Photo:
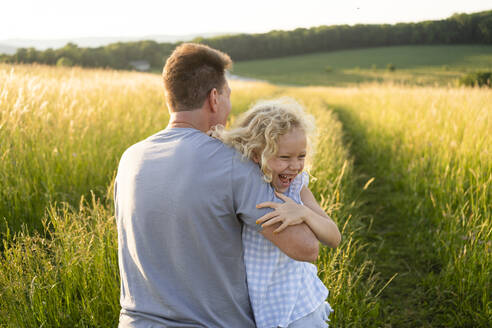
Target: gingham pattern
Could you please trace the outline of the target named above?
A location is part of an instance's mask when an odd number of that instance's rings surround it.
[[[323,303],[328,295],[328,290],[317,276],[317,267],[311,263],[295,261],[280,251],[277,247],[255,230],[245,225],[242,234],[244,249],[244,260],[246,268],[248,288],[257,328],[287,327],[292,322],[311,313]],[[298,203],[302,204],[300,197],[300,191],[303,185],[307,186],[309,179],[308,174],[304,172],[295,177],[286,194]]]

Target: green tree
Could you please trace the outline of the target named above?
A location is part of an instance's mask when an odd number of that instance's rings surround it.
[[[73,63],[71,59],[66,57],[62,57],[58,59],[56,63],[56,66],[62,66],[69,67],[73,66]]]
[[[56,64],[57,60],[56,59],[56,55],[55,51],[51,48],[49,48],[39,54],[40,62],[48,65],[52,65]]]
[[[488,44],[492,44],[492,16],[490,17],[482,20],[478,25],[478,33],[483,41],[483,42]]]

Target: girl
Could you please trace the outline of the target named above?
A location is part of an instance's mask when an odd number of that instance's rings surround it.
[[[291,99],[284,98],[276,100],[260,102],[240,116],[235,128],[227,132],[218,126],[211,134],[235,148],[246,157],[258,163],[264,174],[265,181],[271,184],[277,195],[285,203],[264,202],[256,207],[273,207],[273,211],[258,219],[257,223],[263,227],[280,224],[273,232],[280,232],[288,226],[304,222],[309,226],[320,242],[331,247],[337,247],[341,238],[337,226],[318,204],[308,187],[308,174],[302,170],[311,144],[314,128],[313,118],[305,112],[301,106]],[[310,263],[293,260],[282,252],[259,232],[245,225],[242,233],[244,249],[244,255],[249,293],[257,327],[262,328],[287,327],[291,328],[328,327],[326,322],[332,309],[325,301],[329,292],[318,277],[316,266]]]

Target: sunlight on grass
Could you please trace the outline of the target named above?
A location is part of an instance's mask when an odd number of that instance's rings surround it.
[[[117,247],[112,201],[112,182],[120,156],[127,147],[165,127],[168,119],[163,97],[160,78],[156,75],[98,70],[67,69],[38,66],[1,66],[0,100],[2,105],[0,124],[1,183],[3,187],[0,206],[0,214],[6,223],[2,225],[3,252],[0,261],[0,326],[24,327],[43,326],[114,326],[118,316],[119,281],[116,251]],[[362,251],[364,246],[357,238],[366,223],[355,214],[356,202],[344,203],[348,193],[354,193],[351,172],[352,162],[341,138],[341,125],[321,101],[305,96],[291,94],[299,97],[319,121],[321,144],[313,174],[318,178],[313,184],[313,190],[323,206],[343,229],[343,243],[337,250],[322,249],[318,264],[320,276],[332,292],[329,301],[336,310],[331,322],[341,325],[355,324],[360,326],[377,321],[377,294],[380,284],[372,271],[372,264]],[[284,96],[284,89],[261,83],[231,82],[233,107],[231,119],[260,99]],[[332,153],[333,157],[324,157],[322,153]]]
[[[353,137],[357,139],[358,154],[368,160],[376,175],[385,181],[396,194],[390,195],[379,195],[398,209],[398,218],[408,230],[400,234],[409,236],[408,252],[418,252],[418,263],[414,263],[425,276],[411,278],[425,296],[426,310],[433,314],[430,320],[436,325],[443,324],[447,327],[485,326],[491,316],[490,299],[491,266],[490,257],[492,230],[491,205],[492,165],[492,124],[490,117],[492,110],[492,91],[485,89],[458,89],[401,87],[388,85],[384,87],[374,85],[360,88],[333,89],[317,89],[317,95],[341,114],[348,115]]]
[[[233,110],[229,121],[260,99],[289,95],[298,100],[316,117],[319,135],[310,187],[322,206],[337,223],[343,234],[342,245],[335,250],[322,248],[318,262],[319,275],[331,292],[329,301],[335,310],[331,321],[334,326],[377,327],[393,321],[386,314],[381,297],[390,293],[401,277],[394,272],[378,272],[374,261],[377,252],[386,251],[383,237],[374,234],[378,216],[365,213],[366,195],[372,195],[375,202],[387,183],[395,193],[384,197],[398,212],[398,217],[412,242],[401,246],[420,252],[417,267],[426,266],[421,276],[413,277],[418,302],[424,302],[432,323],[451,327],[480,326],[490,317],[491,245],[492,124],[491,119],[492,91],[481,89],[418,87],[372,84],[350,88],[328,87],[295,88],[259,83],[231,81]],[[0,326],[13,327],[56,326],[114,326],[118,316],[119,281],[116,250],[117,244],[112,201],[112,183],[120,155],[130,145],[164,128],[168,120],[160,76],[152,74],[0,64],[0,195],[0,216],[3,247],[0,259]],[[406,316],[406,312],[397,314],[412,324],[425,319]],[[389,74],[366,68],[359,68],[366,74]],[[369,161],[374,172],[362,172]],[[342,125],[341,115],[345,115],[350,125]],[[362,161],[357,156],[365,156],[365,167],[360,167]],[[451,77],[453,70],[442,70]]]

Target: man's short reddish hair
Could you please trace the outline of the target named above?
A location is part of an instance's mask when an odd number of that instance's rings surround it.
[[[201,107],[206,99],[210,91],[215,87],[220,93],[225,83],[225,70],[232,66],[232,61],[228,55],[220,51],[204,45],[189,43],[184,43],[176,48],[167,60],[163,70],[163,80],[167,98],[169,105],[172,111],[187,111],[196,109]]]

